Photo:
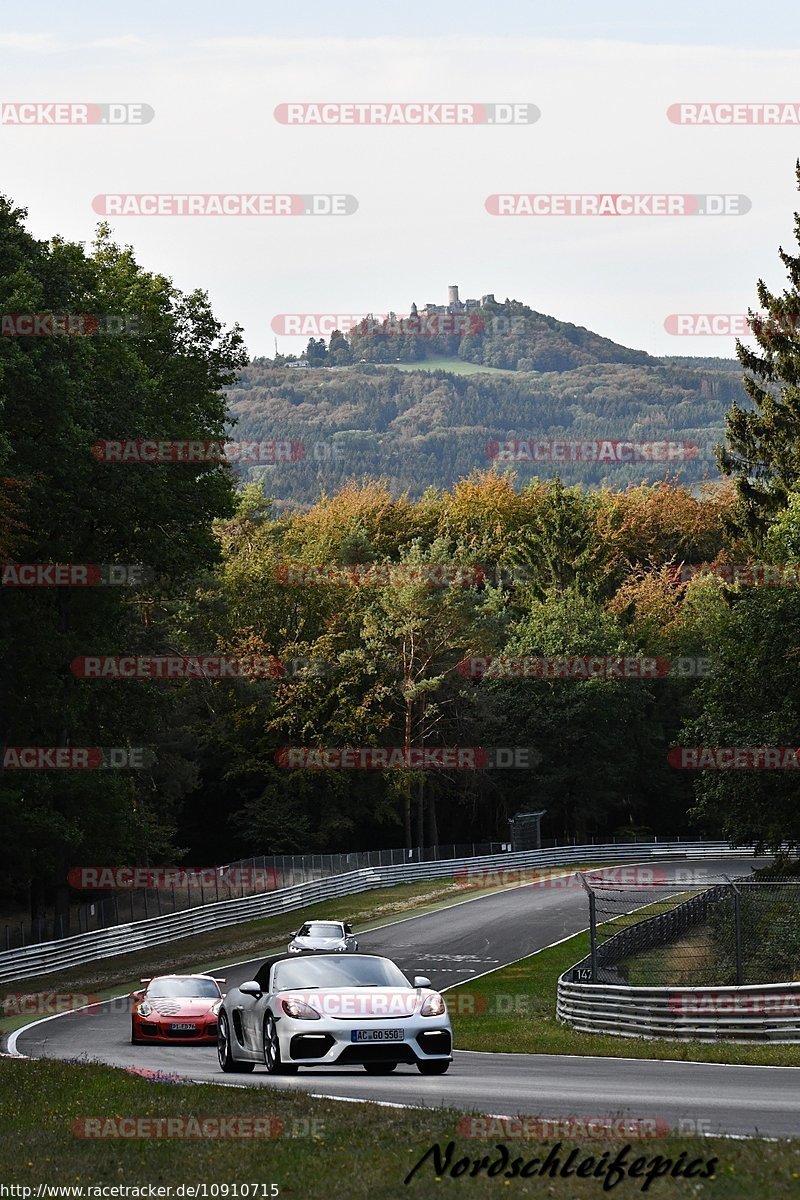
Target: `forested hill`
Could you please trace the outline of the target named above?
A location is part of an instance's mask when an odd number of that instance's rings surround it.
[[[671,475],[693,485],[718,476],[712,446],[723,438],[724,414],[734,400],[747,407],[738,361],[723,359],[655,358],[509,301],[489,312],[369,321],[345,334],[311,341],[300,361],[257,359],[245,368],[228,394],[235,440],[290,439],[302,444],[302,458],[273,465],[243,465],[240,469],[248,478],[261,477],[280,508],[304,506],[351,478],[381,477],[394,491],[418,496],[430,485],[447,487],[476,468],[487,469],[498,450],[491,443],[617,441],[690,443],[697,454],[630,461],[594,461],[570,461],[571,449],[537,450],[538,461],[511,462],[521,482],[535,474],[546,478],[558,472],[565,482],[616,487]]]

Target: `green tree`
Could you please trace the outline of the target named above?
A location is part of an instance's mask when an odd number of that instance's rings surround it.
[[[787,272],[789,287],[780,294],[772,293],[761,278],[756,284],[760,313],[750,312],[751,325],[759,350],[752,350],[737,341],[737,356],[745,371],[744,388],[754,407],[746,410],[735,402],[726,418],[727,446],[717,447],[717,460],[722,472],[734,477],[743,527],[758,537],[763,534],[771,518],[785,505],[788,494],[800,479],[800,287],[800,255],[787,252],[781,247],[778,255]],[[800,214],[794,213],[795,238],[800,247]],[[800,188],[800,163],[799,159],[796,165],[797,182]]]

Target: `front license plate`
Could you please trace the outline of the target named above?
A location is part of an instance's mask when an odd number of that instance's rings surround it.
[[[404,1040],[404,1030],[399,1028],[392,1029],[360,1029],[351,1031],[351,1042],[355,1043],[370,1042],[398,1042]]]
[[[190,1023],[172,1023],[169,1027],[170,1031],[176,1032],[191,1031],[196,1031],[196,1024]]]

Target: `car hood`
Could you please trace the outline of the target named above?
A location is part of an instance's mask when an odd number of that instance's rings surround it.
[[[395,1019],[412,1016],[418,1010],[426,997],[434,993],[429,989],[418,990],[410,987],[356,987],[305,990],[301,988],[286,990],[279,994],[282,999],[300,1000],[319,1012],[322,1018],[343,1019]]]
[[[161,998],[148,999],[147,1002],[158,1015],[166,1017],[194,1018],[206,1015],[220,997],[174,998],[165,997]]]

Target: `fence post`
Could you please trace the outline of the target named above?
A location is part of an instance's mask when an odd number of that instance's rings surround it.
[[[591,973],[593,983],[597,983],[597,939],[596,916],[596,904],[595,893],[589,886],[583,873],[579,871],[578,876],[588,895],[589,903],[590,933],[590,951]]]
[[[741,913],[741,891],[733,884],[734,894],[735,937],[736,945],[736,969],[737,985],[744,985],[744,970]]]
[[[744,969],[742,935],[741,914],[741,894],[739,889],[729,876],[724,876],[732,889],[735,927],[735,947],[736,981],[737,987],[744,984]]]

